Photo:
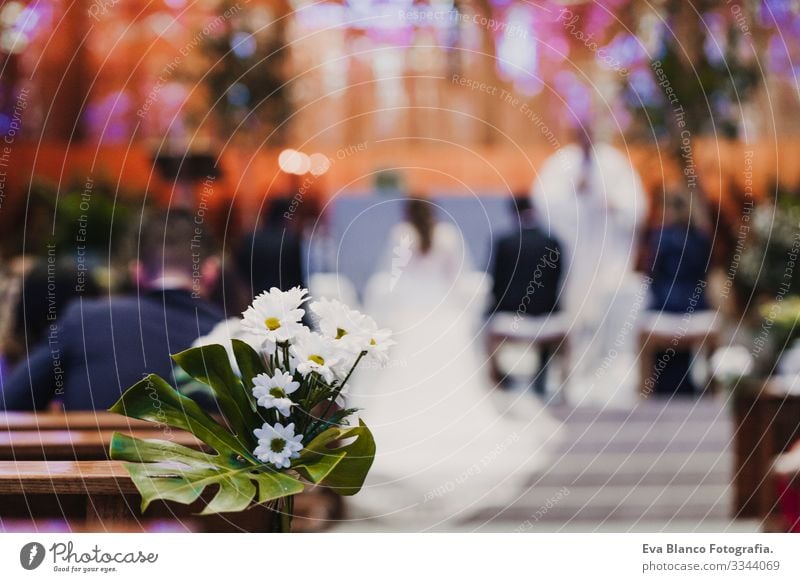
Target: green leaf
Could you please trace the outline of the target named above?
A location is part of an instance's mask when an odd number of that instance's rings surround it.
[[[292,466],[304,477],[313,483],[325,486],[342,495],[354,495],[360,490],[374,459],[376,448],[373,436],[365,424],[361,420],[358,427],[333,427],[326,430],[311,441],[303,450]],[[340,447],[332,447],[336,441],[356,439]]]
[[[178,393],[174,388],[157,375],[149,375],[126,391],[109,411],[133,418],[154,422],[188,431],[219,453],[233,451],[254,463],[259,463],[252,453],[255,447],[251,447],[249,441],[243,441],[233,436],[227,429],[216,422],[191,399]]]
[[[258,474],[254,478],[259,482],[259,491],[258,502],[262,503],[276,499],[285,497],[302,492],[303,486],[301,482],[283,473],[273,472],[263,472]]]
[[[310,441],[294,462],[291,474],[278,470],[259,461],[252,453],[256,440],[252,430],[262,424],[246,387],[252,384],[252,377],[265,367],[257,353],[240,341],[233,346],[244,378],[244,385],[233,373],[226,352],[221,346],[206,346],[189,350],[175,356],[175,361],[193,377],[211,386],[230,426],[237,434],[217,422],[189,398],[181,394],[160,377],[151,374],[127,390],[109,411],[188,431],[214,451],[197,450],[164,440],[140,440],[120,434],[113,435],[110,453],[112,459],[128,461],[126,467],[142,497],[143,511],[154,500],[160,499],[189,504],[197,500],[208,486],[217,487],[216,492],[202,513],[239,512],[254,503],[265,503],[295,495],[303,491],[304,486],[297,476],[327,487],[342,495],[353,495],[359,491],[374,460],[375,444],[372,434],[363,422],[357,427],[331,426]]]
[[[217,485],[219,489],[203,510],[203,514],[241,511],[249,507],[257,495],[260,503],[302,492],[304,487],[300,481],[284,473],[278,473],[261,464],[253,464],[233,452],[210,454],[188,448],[168,441],[136,439],[116,432],[111,441],[111,459],[131,461],[126,467],[142,497],[142,512],[155,500],[168,500],[189,504],[197,500],[207,486]]]
[[[240,472],[230,472],[219,481],[219,489],[217,493],[201,513],[205,515],[226,512],[235,512],[242,511],[248,508],[256,494],[256,486],[250,478],[248,474],[244,474]],[[298,481],[299,489],[302,492],[303,486]]]
[[[341,409],[336,411],[325,419],[320,421],[320,429],[314,429],[313,434],[315,435],[330,427],[348,425],[347,418],[360,410],[360,408],[351,408],[347,409]]]
[[[173,360],[190,375],[197,380],[207,384],[211,387],[222,412],[237,437],[248,445],[248,449],[254,449],[257,443],[253,430],[261,426],[263,422],[257,413],[252,396],[232,370],[227,352],[222,345],[207,345],[186,350],[173,356]]]
[[[346,455],[346,452],[335,453],[332,451],[325,452],[307,456],[302,460],[293,465],[292,468],[296,470],[305,478],[313,483],[318,484],[322,483],[331,473]]]
[[[253,384],[252,379],[259,374],[266,373],[266,369],[263,361],[258,353],[247,343],[237,339],[232,339],[232,345],[235,358],[241,373],[241,380],[248,394],[252,394]]]

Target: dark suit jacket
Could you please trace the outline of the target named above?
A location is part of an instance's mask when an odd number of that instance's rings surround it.
[[[559,242],[536,227],[523,229],[519,232],[502,237],[496,241],[493,252],[493,292],[494,302],[493,311],[520,312],[521,315],[542,315],[557,311],[561,277],[562,253]]]
[[[43,409],[53,398],[61,399],[68,410],[104,410],[113,404],[124,391],[147,374],[154,373],[173,383],[171,354],[187,349],[196,338],[209,332],[222,317],[221,313],[202,300],[193,299],[189,291],[167,290],[146,293],[139,296],[86,300],[70,304],[63,316],[47,330],[45,338],[13,372],[2,389],[0,409],[15,410]]]
[[[685,313],[690,307],[694,310],[707,309],[705,294],[705,283],[709,258],[711,254],[711,240],[699,229],[670,226],[650,233],[649,251],[652,258],[651,277],[652,309],[668,312]]]
[[[246,284],[252,286],[250,295],[255,296],[266,290],[275,287],[285,290],[295,286],[305,287],[302,269],[302,247],[300,239],[294,233],[279,227],[274,228],[262,228],[245,238],[237,254],[237,265]]]

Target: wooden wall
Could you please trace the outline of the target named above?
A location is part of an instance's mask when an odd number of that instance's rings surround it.
[[[246,226],[269,193],[284,194],[303,188],[306,197],[329,198],[343,193],[368,193],[372,191],[376,170],[391,168],[402,173],[408,189],[421,194],[471,196],[501,195],[528,190],[538,168],[552,151],[549,147],[482,146],[393,141],[363,143],[325,152],[332,162],[329,172],[320,178],[288,176],[280,171],[277,163],[278,151],[266,150],[253,152],[231,149],[221,152],[220,160],[224,175],[214,186],[214,207],[223,208],[235,199]],[[4,203],[0,210],[0,224],[9,228],[18,217],[17,210],[23,208],[32,175],[57,184],[83,183],[88,175],[96,181],[104,177],[119,185],[120,189],[150,196],[165,204],[169,203],[173,185],[159,177],[152,167],[152,153],[144,146],[123,147],[19,143],[14,146]],[[786,186],[800,186],[800,138],[751,145],[697,138],[693,143],[694,157],[701,183],[712,203],[724,202],[735,189],[740,193],[748,186],[747,170],[752,170],[752,190],[754,198],[760,199],[777,179]],[[641,175],[650,194],[655,195],[668,186],[681,184],[681,175],[667,153],[651,146],[632,146],[627,152]]]

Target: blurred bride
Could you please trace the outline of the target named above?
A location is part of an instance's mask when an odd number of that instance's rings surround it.
[[[525,484],[532,472],[546,463],[559,426],[538,404],[533,396],[494,390],[489,381],[488,366],[482,354],[479,330],[485,297],[482,274],[473,273],[461,234],[452,224],[435,221],[431,202],[413,199],[407,202],[406,221],[391,230],[385,267],[370,280],[364,306],[383,326],[392,328],[397,344],[392,350],[390,367],[360,371],[350,397],[350,404],[364,409],[364,416],[375,436],[378,452],[364,489],[352,498],[353,518],[377,517],[396,526],[402,520],[415,529],[445,527],[486,508],[500,509],[525,492]]]

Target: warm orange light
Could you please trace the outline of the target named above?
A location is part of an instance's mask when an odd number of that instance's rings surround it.
[[[310,170],[313,176],[320,176],[326,173],[331,168],[331,163],[328,157],[321,153],[315,153],[310,156]]]

